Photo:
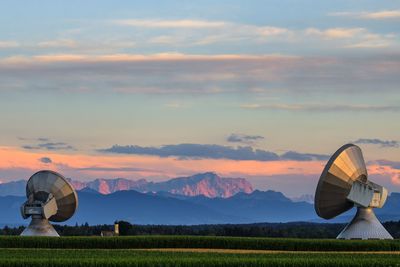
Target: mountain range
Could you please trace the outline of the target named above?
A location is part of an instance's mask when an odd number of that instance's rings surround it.
[[[202,196],[189,196],[175,195],[167,192],[153,193],[142,193],[135,191],[118,191],[114,193],[103,195],[92,189],[86,188],[78,192],[79,206],[75,215],[65,223],[70,225],[87,223],[92,224],[110,224],[117,220],[125,220],[135,224],[172,224],[177,225],[243,223],[308,221],[313,222],[348,222],[355,211],[354,209],[330,221],[319,219],[315,213],[313,205],[306,202],[295,202],[286,197],[282,193],[273,191],[260,191],[256,190],[249,194],[245,193],[240,193],[228,198],[209,198]],[[0,225],[16,225],[27,224],[30,220],[23,220],[20,214],[20,206],[27,198],[19,196],[1,196],[0,201],[0,208],[3,212],[0,221]],[[400,193],[392,193],[388,198],[386,205],[381,209],[375,209],[376,214],[382,221],[395,220],[400,220]]]
[[[69,179],[77,191],[86,188],[90,188],[102,194],[108,194],[120,191],[133,190],[144,193],[151,192],[168,192],[175,195],[192,196],[196,196],[201,195],[212,198],[218,197],[227,198],[232,196],[240,192],[249,193],[253,192],[252,186],[245,178],[224,178],[212,172],[208,172],[187,177],[180,177],[162,182],[151,182],[144,179],[136,180],[131,180],[122,178],[110,179],[98,179],[87,182],[78,181]],[[25,192],[26,180],[20,180],[18,181],[0,184],[0,196],[12,195],[15,196],[24,196]]]
[[[105,180],[101,179],[79,185],[73,181],[74,185],[78,188],[79,206],[76,213],[66,224],[84,223],[95,224],[110,224],[117,220],[125,220],[135,224],[178,224],[176,225],[243,223],[304,221],[317,222],[348,222],[355,213],[355,208],[332,220],[328,221],[318,218],[311,202],[312,196],[307,195],[294,200],[287,197],[280,192],[270,190],[266,191],[253,190],[250,183],[240,178],[222,178],[214,173],[205,173],[187,177],[182,177],[159,183],[149,182],[144,180],[132,181],[121,179]],[[18,181],[0,185],[0,208],[3,212],[0,218],[0,225],[16,225],[27,224],[30,220],[23,220],[20,214],[20,206],[27,199],[24,195],[26,181]],[[392,193],[388,198],[384,208],[374,210],[381,221],[400,220],[400,193]],[[132,186],[136,190],[131,190]]]
[[[77,212],[66,224],[84,223],[95,224],[109,224],[116,220],[125,220],[139,224],[182,224],[186,225],[197,224],[240,223],[263,222],[278,222],[311,220],[316,218],[311,204],[304,202],[294,202],[287,198],[282,193],[271,191],[254,191],[250,194],[240,193],[228,198],[210,198],[203,196],[190,196],[174,195],[168,192],[152,193],[142,193],[135,191],[119,191],[105,195],[89,188],[78,191],[79,205]],[[27,223],[20,215],[19,207],[27,198],[20,196],[2,196],[0,200],[0,209],[6,211],[0,219],[0,224],[6,224],[15,225]]]

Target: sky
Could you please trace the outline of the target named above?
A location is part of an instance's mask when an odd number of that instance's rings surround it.
[[[362,147],[371,180],[386,186],[392,192],[400,191],[400,27],[400,5],[398,1],[354,0],[323,1],[297,0],[270,1],[266,0],[140,1],[106,1],[102,0],[70,1],[45,0],[39,1],[2,1],[0,20],[0,183],[29,178],[35,171],[42,169],[56,170],[68,177],[84,181],[100,178],[146,179],[156,181],[213,170],[224,177],[246,177],[255,188],[277,190],[291,196],[313,194],[321,172],[329,157],[342,145],[351,142]]]

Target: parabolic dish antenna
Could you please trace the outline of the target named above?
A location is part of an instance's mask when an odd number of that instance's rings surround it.
[[[38,172],[31,176],[27,183],[26,190],[26,195],[28,199],[21,207],[21,213],[23,218],[26,219],[31,216],[32,220],[30,224],[21,234],[23,236],[59,236],[49,221],[56,222],[62,222],[67,220],[72,217],[76,210],[78,205],[78,198],[76,192],[71,184],[61,175],[52,171],[44,170]]]
[[[357,146],[352,144],[348,144],[343,146],[333,154],[324,169],[319,180],[315,195],[315,208],[317,215],[325,219],[331,219],[347,211],[356,205],[358,211],[352,220],[337,237],[339,239],[393,239],[392,237],[378,220],[373,212],[373,208],[381,208],[385,203],[387,196],[387,189],[368,180],[367,171],[361,149]]]

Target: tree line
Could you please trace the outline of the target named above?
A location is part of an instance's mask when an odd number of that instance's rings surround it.
[[[125,221],[116,221],[119,225],[119,232],[121,236],[138,235],[187,235],[210,236],[226,236],[249,237],[275,237],[298,238],[335,238],[340,232],[344,228],[345,224],[316,223],[299,222],[285,223],[268,223],[246,224],[227,224],[205,225],[133,225]],[[99,236],[102,231],[114,231],[114,225],[92,225],[86,224],[72,226],[64,225],[54,225],[54,227],[61,236]],[[383,223],[387,230],[391,233],[394,238],[400,238],[400,221],[391,221]],[[10,227],[6,226],[0,230],[0,235],[18,235],[23,231],[24,227]]]

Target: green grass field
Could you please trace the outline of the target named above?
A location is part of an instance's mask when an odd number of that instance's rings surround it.
[[[181,252],[141,251],[125,249],[87,249],[0,249],[0,266],[38,266],[42,267],[51,266],[150,266],[250,266],[351,266],[400,266],[400,254],[381,254],[339,253],[314,253],[310,252],[306,253],[296,252],[292,253],[288,252],[270,253],[248,253],[192,252]]]
[[[137,236],[133,237],[112,237],[108,238],[92,237],[35,238],[11,237],[0,237],[0,266],[145,266],[290,266],[400,266],[400,244],[399,240],[385,241],[355,241],[295,239],[208,237],[174,236]]]
[[[50,248],[87,249],[132,249],[155,248],[204,248],[227,249],[279,250],[290,251],[400,251],[400,240],[346,240],[324,239],[306,239],[284,238],[263,238],[229,237],[193,236],[137,236],[115,237],[63,237],[59,238],[33,237],[5,236],[0,236],[0,248]]]

